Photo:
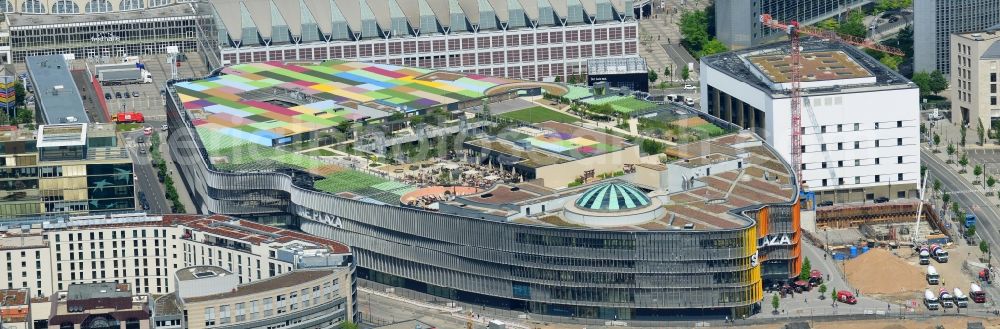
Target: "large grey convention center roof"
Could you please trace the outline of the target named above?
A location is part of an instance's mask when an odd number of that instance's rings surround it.
[[[82,99],[63,55],[59,54],[43,55],[29,56],[25,59],[30,77],[35,91],[35,96],[40,103],[40,110],[45,124],[54,124],[72,122],[89,123],[89,119],[84,107]],[[65,120],[70,117],[76,120]]]
[[[20,13],[6,13],[5,17],[12,30],[36,28],[38,25],[61,24],[92,24],[96,22],[118,21],[123,20],[156,19],[161,18],[191,16],[195,15],[190,3],[179,3],[160,7],[154,7],[141,10],[122,11],[105,13],[81,14],[42,14]]]
[[[812,38],[805,38],[801,41],[802,53],[837,52],[842,52],[877,79],[874,84],[852,85],[842,85],[834,87],[802,88],[803,94],[820,94],[858,88],[896,89],[907,88],[917,88],[909,80],[896,72],[886,67],[877,60],[854,47],[838,42],[833,42]],[[788,53],[790,42],[773,43],[704,57],[700,60],[710,67],[738,80],[761,90],[772,93],[777,97],[783,96],[788,97],[788,91],[780,90],[771,90],[770,86],[755,75],[748,66],[746,58],[756,56]]]

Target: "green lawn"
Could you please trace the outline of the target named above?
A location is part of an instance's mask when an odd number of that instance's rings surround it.
[[[565,123],[570,123],[578,121],[580,120],[575,117],[540,106],[536,106],[515,111],[504,113],[500,115],[502,117],[529,123],[538,123],[548,121],[555,121]]]

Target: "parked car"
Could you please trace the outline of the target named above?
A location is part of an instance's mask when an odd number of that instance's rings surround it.
[[[147,153],[146,148],[144,147],[140,147],[139,150],[139,154],[144,155]]]
[[[105,99],[108,100],[112,99],[112,96],[110,92],[106,92],[104,95]]]
[[[143,136],[139,136],[137,139],[137,143],[141,144],[145,142],[145,138]]]
[[[131,97],[130,93],[126,91],[123,95],[126,99]]]
[[[692,98],[688,98],[685,100],[685,104],[689,106],[694,106],[695,104],[693,99]]]
[[[115,98],[120,98],[118,99],[122,98],[122,96],[121,92],[115,92]]]
[[[163,131],[167,131],[169,128],[169,126],[165,124],[161,126],[161,130]]]
[[[686,90],[693,90],[697,88],[696,86],[689,84],[687,84],[682,87]]]
[[[135,91],[132,92],[132,97],[138,97],[140,96],[139,92]]]
[[[833,201],[829,200],[827,200],[819,203],[818,206],[823,207],[831,206],[834,204]]]
[[[889,201],[889,198],[884,196],[880,197],[879,197],[874,200],[875,203],[885,203]]]

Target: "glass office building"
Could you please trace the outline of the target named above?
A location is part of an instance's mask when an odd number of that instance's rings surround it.
[[[118,146],[113,126],[85,124],[70,124],[44,125],[37,130],[8,131],[0,132],[0,217],[37,216],[59,214],[77,215],[135,211],[136,207],[133,164],[125,149]]]
[[[809,25],[874,2],[873,0],[749,0],[716,0],[715,7],[716,37],[731,49],[739,49],[754,46],[785,37],[785,32],[774,30],[762,25],[759,20],[761,14],[770,14],[774,19],[785,22],[794,21]]]

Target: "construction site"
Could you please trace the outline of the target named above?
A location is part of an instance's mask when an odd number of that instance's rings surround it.
[[[847,204],[821,207],[816,210],[816,230],[811,232],[821,245],[832,251],[847,250],[850,246],[875,248],[879,246],[900,247],[912,247],[914,236],[922,242],[945,244],[958,233],[942,220],[934,210],[933,206],[927,203],[922,204],[915,200],[898,200],[892,202],[873,204]],[[918,210],[921,214],[917,220]]]
[[[958,289],[968,292],[973,284],[986,286],[992,279],[983,255],[977,246],[962,238],[965,229],[975,225],[975,218],[963,218],[960,224],[941,217],[932,204],[911,200],[900,200],[885,203],[871,204],[847,204],[817,208],[815,215],[815,230],[803,230],[805,237],[831,255],[849,283],[863,295],[891,302],[911,304],[915,301],[920,301],[925,290]],[[970,303],[969,308],[983,308],[982,304]],[[893,268],[891,276],[885,275],[886,268]]]

